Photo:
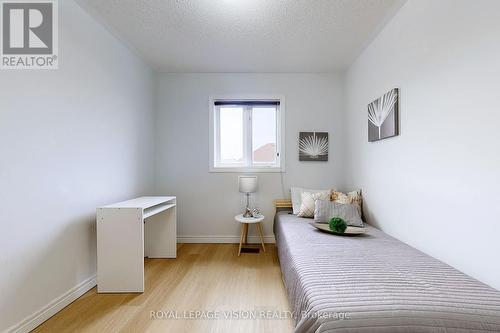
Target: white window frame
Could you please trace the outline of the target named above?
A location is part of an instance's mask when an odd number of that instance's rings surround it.
[[[233,95],[229,96],[211,96],[209,99],[209,108],[210,112],[209,121],[209,172],[228,172],[232,173],[253,172],[285,172],[285,100],[283,96],[279,95]],[[244,100],[255,101],[280,101],[279,106],[277,108],[277,124],[276,147],[278,155],[276,165],[271,166],[267,165],[257,166],[255,165],[249,166],[249,160],[245,161],[245,166],[232,166],[228,165],[216,166],[216,152],[218,145],[217,141],[219,136],[218,129],[218,122],[215,102],[220,100],[236,100],[240,101]],[[244,133],[244,157],[247,158],[251,152],[251,138],[249,134]],[[251,126],[251,119],[245,118],[244,132]]]

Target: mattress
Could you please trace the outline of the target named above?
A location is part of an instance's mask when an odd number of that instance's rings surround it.
[[[309,225],[310,219],[299,218],[286,212],[279,212],[275,218],[274,230],[282,274],[295,324],[295,332],[371,332],[500,332],[500,292],[419,251],[367,224],[367,235],[353,237],[336,236],[321,232]]]

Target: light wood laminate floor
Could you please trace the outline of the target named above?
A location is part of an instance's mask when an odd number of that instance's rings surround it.
[[[37,328],[34,332],[212,332],[289,332],[293,331],[291,319],[271,319],[276,313],[289,310],[276,252],[274,244],[266,247],[267,252],[258,254],[244,253],[238,258],[238,244],[179,244],[177,259],[147,259],[145,265],[145,292],[141,294],[98,294],[94,288]],[[262,311],[271,311],[264,318],[254,319],[237,319],[235,315],[261,317]],[[218,316],[222,319],[172,319],[174,315],[186,318],[208,316]],[[154,319],[164,315],[171,319]],[[188,311],[203,311],[198,314]]]

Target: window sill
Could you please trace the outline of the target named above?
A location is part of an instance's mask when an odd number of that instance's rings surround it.
[[[285,172],[284,167],[210,167],[209,172],[212,173],[278,173]]]

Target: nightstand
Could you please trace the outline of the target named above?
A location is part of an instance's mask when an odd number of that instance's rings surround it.
[[[262,248],[265,253],[265,248],[262,231],[261,222],[266,218],[262,215],[258,217],[252,217],[246,218],[241,214],[234,217],[235,221],[239,222],[241,225],[241,231],[239,247],[238,252],[238,256],[240,256],[243,244],[247,244],[248,229],[250,224],[256,224],[260,237]]]

